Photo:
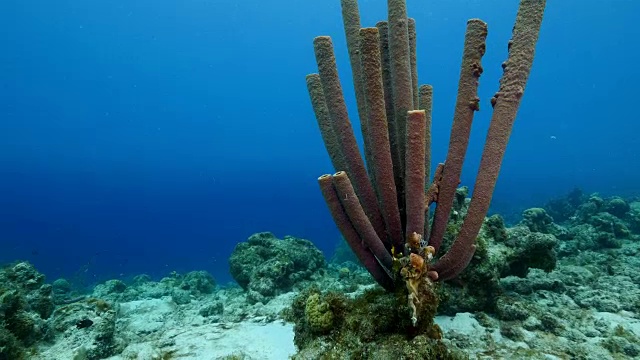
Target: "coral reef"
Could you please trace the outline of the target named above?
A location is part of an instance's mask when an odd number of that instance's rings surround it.
[[[584,250],[606,248],[612,249],[622,247],[624,239],[633,239],[637,236],[633,232],[639,233],[640,211],[635,209],[640,208],[640,202],[634,201],[630,202],[617,196],[603,198],[597,194],[581,197],[582,201],[576,200],[575,193],[580,191],[576,190],[565,197],[552,200],[547,205],[551,204],[552,208],[571,202],[571,206],[564,206],[565,212],[562,217],[563,221],[559,221],[549,232],[554,234],[563,241],[558,252],[563,255],[574,254]]]
[[[442,301],[439,311],[444,314],[452,314],[468,311],[483,311],[492,312],[496,311],[496,302],[502,292],[500,285],[500,279],[510,276],[526,277],[530,269],[534,268],[549,272],[555,268],[557,259],[556,249],[560,242],[554,235],[531,231],[528,225],[529,214],[545,210],[537,208],[525,210],[522,215],[523,221],[516,226],[507,229],[500,215],[496,215],[486,218],[476,241],[477,248],[469,266],[455,279],[446,283],[437,289]],[[469,199],[463,199],[467,189],[461,188],[458,192],[458,198],[454,206],[454,212],[444,238],[443,247],[447,248],[454,241],[455,235],[461,225],[463,216],[467,211]],[[558,225],[551,223],[546,226],[553,228]]]
[[[109,358],[115,360],[193,358],[238,358],[251,359],[260,358],[258,349],[247,347],[243,352],[236,344],[237,340],[225,341],[224,336],[243,338],[242,342],[251,345],[264,327],[270,327],[277,337],[283,330],[292,331],[278,320],[278,313],[291,302],[292,295],[285,296],[281,299],[272,301],[268,308],[261,304],[251,304],[246,293],[238,287],[219,288],[211,275],[203,271],[194,271],[183,275],[174,272],[159,281],[154,281],[146,275],[137,276],[133,281],[109,280],[97,285],[92,293],[73,303],[58,306],[50,319],[50,336],[52,343],[40,343],[32,359],[70,358],[81,360],[88,360]],[[292,354],[292,344],[285,353]],[[286,358],[282,354],[275,358]],[[262,334],[263,339],[269,336]],[[206,337],[210,341],[202,341]]]
[[[194,271],[184,274],[180,274],[176,272],[172,272],[169,276],[163,278],[158,282],[152,281],[150,277],[146,275],[139,275],[134,278],[131,284],[127,285],[123,281],[115,279],[105,281],[104,283],[96,285],[93,291],[93,296],[113,303],[129,301],[140,298],[141,294],[154,299],[165,297],[170,297],[173,302],[180,304],[186,304],[210,294],[214,291],[216,284],[215,280],[209,273],[202,271]]]
[[[636,358],[640,352],[640,323],[637,318],[640,313],[640,262],[640,232],[632,231],[634,201],[617,197],[605,198],[593,195],[574,202],[564,221],[559,223],[551,222],[545,208],[525,209],[520,223],[508,228],[498,215],[486,218],[477,240],[477,249],[469,267],[453,280],[435,285],[440,302],[435,322],[444,332],[442,341],[449,350],[459,349],[472,359],[499,358],[520,358],[535,359],[558,358],[607,359]],[[351,334],[340,321],[333,321],[334,329],[321,335],[311,332],[303,317],[296,316],[296,343],[304,354],[348,354],[354,349],[381,354],[374,349],[386,348],[378,339],[345,337],[339,334]],[[615,233],[611,228],[597,229],[592,223],[604,213],[610,215],[607,204],[613,200],[620,205],[621,200],[629,204],[629,209],[620,213],[620,224],[631,230],[627,236],[619,239],[619,247],[611,248],[597,242],[601,232]],[[459,188],[443,245],[444,249],[453,242],[463,217],[468,210],[469,199],[464,199],[467,189]],[[393,297],[390,293],[385,309],[371,305],[379,315],[359,320],[369,326],[379,320],[395,325],[403,319],[387,318]],[[345,292],[349,287],[338,282],[347,283],[353,278],[348,277],[319,285],[323,290],[322,295],[329,299]],[[384,296],[380,290],[374,297],[355,290],[342,303],[349,304],[369,296],[361,304],[366,309],[366,302],[376,303],[375,296]],[[589,216],[577,216],[580,209],[591,208],[594,203],[598,204],[597,211],[591,211]],[[329,264],[328,276],[338,277],[339,264]],[[591,240],[588,247],[578,250],[570,244]],[[342,306],[340,313],[344,317],[355,311],[351,306]],[[305,295],[300,295],[292,310],[300,307]],[[393,354],[402,354],[399,343]],[[364,345],[369,342],[376,344],[371,349]],[[350,273],[354,276],[360,271],[353,268]],[[580,239],[571,235],[581,233]]]
[[[101,299],[90,297],[87,299],[58,307],[52,317],[51,326],[51,334],[53,341],[67,348],[74,349],[74,359],[103,359],[115,354],[122,350],[122,344],[117,342],[115,335],[116,325],[116,308],[111,304]]]
[[[45,277],[41,274],[30,264],[26,262],[19,262],[0,269],[0,359],[21,359],[28,358],[33,351],[32,347],[35,343],[48,337],[49,325],[47,321],[53,312],[54,304],[51,295],[53,287],[49,284],[45,284]]]
[[[289,236],[281,240],[268,232],[253,234],[246,242],[239,243],[234,250],[229,260],[231,274],[238,284],[248,292],[249,296],[253,301],[266,303],[269,299],[281,293],[291,290],[293,286],[302,281],[311,279],[314,274],[326,266],[326,262],[324,256],[310,241]]]
[[[300,350],[293,359],[324,358],[328,359],[341,358],[360,358],[383,359],[392,356],[407,359],[466,359],[464,355],[450,350],[439,340],[442,334],[438,326],[433,323],[422,322],[419,328],[415,328],[409,319],[408,309],[395,306],[398,294],[385,293],[379,289],[368,290],[351,299],[340,292],[322,292],[316,287],[311,287],[302,292],[294,299],[291,308],[284,312],[285,319],[295,323],[295,344]],[[438,303],[433,293],[432,306],[428,309],[431,313],[428,318],[433,318]],[[414,337],[409,341],[401,333],[413,333]]]
[[[45,277],[27,262],[20,262],[6,267],[0,271],[0,359],[40,359],[67,358],[77,360],[91,360],[104,359],[122,352],[135,337],[130,334],[123,336],[122,329],[126,326],[134,327],[125,319],[139,323],[141,312],[150,311],[149,307],[132,305],[144,297],[158,302],[155,306],[173,311],[175,305],[161,306],[165,304],[189,304],[213,293],[216,287],[214,278],[205,271],[196,271],[181,275],[174,273],[158,282],[154,282],[144,275],[136,277],[130,285],[116,278],[97,285],[91,294],[78,296],[66,279],[58,279],[51,284],[45,284]],[[157,320],[142,319],[138,334],[144,334],[159,325]],[[208,317],[222,312],[210,309],[202,310]],[[202,309],[212,304],[208,303]]]

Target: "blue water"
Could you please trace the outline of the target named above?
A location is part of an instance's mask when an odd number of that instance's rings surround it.
[[[30,260],[51,279],[62,275],[89,283],[109,277],[126,277],[143,272],[159,277],[173,270],[205,269],[223,282],[229,280],[227,259],[235,244],[257,231],[269,231],[311,239],[329,255],[340,238],[316,186],[316,177],[332,170],[321,140],[306,91],[305,74],[317,71],[311,42],[315,35],[332,35],[352,119],[357,119],[338,0],[274,1],[199,0],[159,1],[3,0],[0,9],[0,261]],[[491,210],[508,213],[539,205],[576,187],[605,194],[637,195],[640,171],[638,152],[637,85],[640,79],[637,69],[640,1],[549,0],[533,70],[507,152]],[[480,92],[482,111],[477,114],[462,182],[472,186],[490,115],[489,101],[497,86],[517,6],[517,1],[413,1],[408,1],[409,14],[417,20],[420,82],[434,84],[433,161],[445,160],[466,20],[477,16],[490,24]],[[363,25],[369,26],[386,17],[386,1],[360,1]]]

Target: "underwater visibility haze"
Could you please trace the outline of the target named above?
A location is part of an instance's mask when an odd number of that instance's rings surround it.
[[[350,241],[318,184],[319,176],[337,171],[327,153],[305,77],[322,67],[322,45],[313,40],[322,34],[331,37],[338,74],[357,144],[371,168],[374,164],[362,135],[350,52],[364,68],[366,55],[349,49],[342,16],[354,5],[362,27],[372,27],[389,16],[388,9],[406,3],[400,0],[246,1],[218,0],[154,1],[4,0],[0,5],[0,219],[0,264],[10,264],[0,276],[0,285],[21,279],[20,271],[45,274],[47,284],[63,277],[70,288],[54,286],[50,311],[39,312],[48,327],[77,342],[45,346],[35,340],[0,343],[0,359],[39,358],[34,353],[59,354],[63,346],[73,350],[73,358],[99,359],[128,354],[172,354],[188,358],[223,358],[227,353],[189,357],[178,349],[131,347],[133,328],[114,330],[109,336],[120,340],[84,348],[80,331],[97,331],[107,319],[139,319],[139,307],[149,306],[169,320],[148,333],[171,332],[161,326],[180,323],[171,306],[183,306],[202,320],[183,320],[205,326],[181,345],[211,333],[228,334],[220,323],[235,323],[238,339],[258,335],[276,319],[289,326],[289,345],[243,350],[246,358],[277,358],[313,347],[308,339],[331,335],[347,318],[336,311],[362,305],[313,288],[351,293],[359,286],[375,287],[369,273],[388,291],[408,288],[409,298],[396,315],[417,339],[424,334],[432,354],[414,358],[455,358],[458,349],[474,358],[507,358],[535,331],[571,338],[561,331],[578,325],[558,324],[541,315],[534,321],[519,310],[537,302],[536,291],[563,292],[571,287],[570,276],[590,278],[586,251],[597,261],[623,253],[607,266],[610,276],[628,276],[616,283],[623,298],[611,298],[591,283],[590,293],[571,304],[597,312],[601,323],[615,320],[618,325],[589,327],[578,336],[598,340],[592,359],[640,357],[640,327],[640,301],[622,309],[613,305],[640,295],[640,274],[631,270],[640,247],[640,127],[635,106],[640,73],[637,68],[640,2],[628,0],[547,0],[532,66],[508,142],[486,220],[478,213],[479,236],[462,269],[428,264],[440,246],[451,247],[450,229],[459,229],[472,195],[493,110],[491,100],[498,89],[520,3],[544,5],[544,0],[501,1],[483,0],[407,0],[404,28],[415,25],[418,79],[433,87],[432,109],[426,112],[430,127],[430,175],[447,159],[468,19],[480,18],[488,27],[480,68],[481,75],[465,163],[450,195],[454,206],[442,213],[441,236],[434,250],[426,232],[412,242],[408,229],[393,246],[381,238],[379,254],[355,224],[357,241]],[[491,355],[480,345],[446,351],[438,346],[451,329],[420,301],[432,297],[444,315],[500,329],[500,335],[513,341]],[[554,284],[533,280],[525,285],[511,278],[527,278],[530,270],[558,274]],[[267,282],[266,269],[251,274],[247,268],[271,261],[278,258],[268,271],[286,274],[286,280]],[[273,299],[291,290],[290,308],[281,315]],[[381,177],[368,168],[378,202],[384,197]],[[557,348],[548,352],[559,358],[581,358],[581,352]],[[361,342],[377,343],[380,328],[349,330],[370,336]],[[101,319],[72,307],[87,298]],[[376,226],[356,182],[348,171],[367,219]],[[141,273],[152,285],[134,295],[123,289],[141,285]],[[412,222],[398,194],[402,227]],[[283,265],[287,250],[308,256]],[[368,271],[363,270],[341,240],[344,236]],[[555,318],[571,307],[557,299]],[[519,299],[503,300],[497,295],[513,291]],[[529,343],[528,351],[539,350],[550,344]],[[481,275],[462,272],[469,262]],[[358,223],[344,203],[347,222]],[[478,284],[487,291],[480,294],[466,288]],[[461,274],[461,280],[453,285],[439,285]],[[247,315],[265,328],[243,323]],[[506,258],[491,258],[496,245]],[[433,289],[425,292],[421,281],[434,282]],[[486,263],[501,264],[498,270],[485,270]],[[62,312],[81,314],[59,320]],[[325,98],[331,81],[323,79]],[[145,297],[159,303],[137,304]],[[447,287],[463,286],[462,295]],[[400,267],[403,275],[389,280]],[[417,108],[417,84],[412,85]],[[160,295],[172,298],[170,307]]]

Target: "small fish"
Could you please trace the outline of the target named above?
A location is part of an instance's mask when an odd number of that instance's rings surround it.
[[[82,320],[81,320],[76,323],[76,327],[79,329],[87,328],[93,325],[93,321],[89,319],[84,319]]]

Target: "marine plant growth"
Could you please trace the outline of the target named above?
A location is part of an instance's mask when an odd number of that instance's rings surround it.
[[[431,177],[431,113],[433,88],[429,85],[418,85],[415,21],[407,16],[407,9],[405,0],[388,0],[388,20],[379,22],[373,27],[361,28],[357,0],[341,0],[343,19],[364,146],[364,155],[360,152],[347,111],[331,38],[327,36],[316,37],[313,44],[319,73],[307,75],[307,86],[324,143],[336,172],[319,177],[318,182],[334,221],[353,251],[375,280],[386,290],[392,292],[404,289],[413,325],[432,312],[435,282],[453,279],[467,267],[475,252],[475,240],[487,214],[505,151],[531,69],[546,2],[542,0],[521,0],[503,68],[499,89],[491,99],[493,112],[468,212],[453,244],[444,254],[440,253],[467,149],[474,112],[479,111],[478,82],[483,70],[482,62],[488,25],[479,19],[470,19],[467,24],[457,97],[446,162],[439,164]],[[433,216],[429,216],[429,206],[436,204]]]

